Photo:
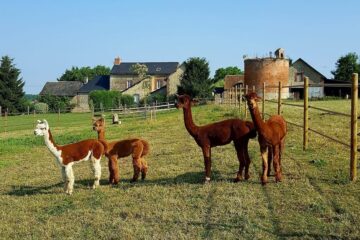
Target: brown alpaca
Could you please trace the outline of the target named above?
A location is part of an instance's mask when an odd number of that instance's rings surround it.
[[[258,132],[258,139],[260,147],[261,154],[263,162],[263,172],[261,177],[261,181],[264,186],[268,182],[267,178],[270,174],[270,169],[271,161],[273,161],[273,165],[275,172],[275,177],[276,181],[281,181],[282,177],[281,164],[281,155],[284,150],[285,138],[287,131],[287,126],[286,122],[282,116],[278,115],[271,116],[268,120],[264,122],[261,118],[257,102],[258,102],[262,99],[255,94],[257,93],[250,93],[245,95],[249,108],[250,113],[256,129]]]
[[[119,141],[107,142],[105,139],[105,121],[103,117],[99,119],[93,119],[93,128],[98,134],[98,138],[100,142],[104,144],[105,150],[105,155],[108,159],[108,164],[110,176],[109,177],[109,182],[112,184],[117,184],[119,181],[119,169],[117,161],[120,158],[126,157],[132,154],[134,173],[131,182],[136,182],[141,172],[141,177],[143,181],[146,177],[146,175],[148,168],[147,162],[144,158],[149,152],[149,146],[148,142],[142,139],[127,139]]]
[[[192,102],[191,98],[187,95],[180,95],[176,104],[176,108],[183,108],[184,120],[185,126],[189,133],[195,140],[198,145],[202,148],[204,158],[205,172],[205,183],[210,182],[211,172],[211,148],[217,146],[225,145],[233,141],[236,149],[239,162],[239,170],[234,181],[237,182],[243,179],[242,174],[244,167],[245,169],[245,179],[250,178],[249,171],[250,159],[248,153],[248,144],[249,138],[256,138],[256,132],[252,122],[247,122],[237,119],[230,119],[202,126],[196,126],[192,118],[191,106]]]

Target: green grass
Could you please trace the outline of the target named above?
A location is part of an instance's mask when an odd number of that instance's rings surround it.
[[[204,177],[202,152],[184,127],[182,112],[173,110],[157,115],[157,121],[135,118],[123,119],[123,125],[107,125],[107,138],[112,140],[133,137],[139,137],[149,140],[151,147],[148,176],[145,181],[131,184],[132,166],[130,157],[119,160],[121,181],[118,186],[112,187],[107,185],[108,174],[107,161],[103,159],[102,179],[100,189],[91,190],[92,176],[89,164],[84,162],[74,166],[75,178],[74,194],[70,197],[64,194],[60,173],[51,154],[45,146],[42,138],[33,136],[34,116],[9,117],[6,133],[4,119],[0,119],[0,212],[0,239],[216,239],[356,239],[360,234],[360,183],[349,183],[349,149],[310,132],[309,148],[305,153],[302,149],[302,133],[300,128],[289,124],[285,153],[282,161],[284,177],[283,182],[275,184],[273,176],[266,188],[260,185],[261,159],[257,140],[250,141],[249,149],[252,162],[250,169],[251,179],[238,183],[232,183],[238,168],[238,161],[232,144],[212,149],[213,169],[212,183],[208,185],[201,184]],[[96,134],[91,129],[90,114],[63,114],[59,120],[57,115],[38,116],[48,120],[56,142],[63,144],[87,138],[95,138]],[[310,108],[310,127],[348,142],[349,138],[349,119],[325,114]],[[224,106],[207,105],[193,108],[194,121],[198,124],[204,124],[236,116],[244,116],[235,109]],[[350,113],[350,102],[343,100],[309,102],[311,105],[343,112]],[[302,108],[283,106],[283,114],[287,120],[302,124]],[[267,112],[273,115],[276,111],[276,104],[266,103]]]

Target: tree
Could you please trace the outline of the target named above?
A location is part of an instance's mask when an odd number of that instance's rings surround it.
[[[213,80],[213,83],[215,83],[219,81],[224,80],[225,76],[228,75],[238,75],[243,74],[242,70],[239,68],[235,66],[231,66],[224,68],[220,68],[216,70]]]
[[[13,59],[8,56],[4,56],[1,58],[0,71],[0,104],[3,110],[8,109],[12,112],[15,112],[24,110],[24,100],[23,98],[25,94],[23,90],[24,84],[25,84],[21,77],[19,78],[21,71],[15,67],[13,63]]]
[[[185,70],[183,74],[180,79],[180,86],[178,86],[178,93],[181,94],[185,93],[193,97],[198,97],[203,98],[210,97],[212,92],[211,85],[212,81],[209,76],[210,75],[209,64],[205,58],[193,57],[184,62]]]
[[[98,65],[93,68],[87,67],[81,67],[81,68],[73,66],[70,70],[67,69],[63,75],[57,80],[60,81],[78,81],[85,82],[87,78],[88,79],[90,80],[94,78],[95,76],[100,75],[109,75],[110,73],[110,68],[100,65]]]
[[[334,75],[334,79],[344,81],[351,81],[352,75],[354,73],[359,73],[360,71],[360,65],[358,62],[359,56],[355,53],[348,53],[348,54],[339,58],[336,63],[336,69],[330,72]]]

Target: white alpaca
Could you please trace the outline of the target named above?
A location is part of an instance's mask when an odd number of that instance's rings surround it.
[[[45,120],[39,121],[38,119],[36,127],[34,130],[34,134],[38,136],[44,136],[45,143],[49,150],[56,157],[56,162],[60,165],[61,169],[62,176],[65,183],[64,189],[67,194],[72,194],[73,190],[74,180],[74,175],[72,167],[74,163],[77,163],[83,161],[91,160],[91,164],[95,177],[93,188],[99,187],[99,183],[101,176],[101,166],[100,161],[102,156],[104,152],[104,148],[102,144],[97,140],[93,139],[89,139],[81,141],[76,143],[65,145],[60,146],[55,143],[52,136],[49,126],[48,122]]]

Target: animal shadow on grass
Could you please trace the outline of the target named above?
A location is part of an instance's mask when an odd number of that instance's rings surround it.
[[[11,186],[12,190],[7,193],[7,195],[14,196],[26,196],[30,195],[47,194],[51,194],[55,193],[53,190],[54,188],[63,187],[64,184],[61,182],[47,186],[32,186],[22,185],[24,186],[15,185]]]
[[[60,182],[58,183],[46,186],[41,186],[15,185],[11,186],[12,190],[7,193],[7,195],[14,196],[27,196],[32,195],[51,194],[55,194],[63,192],[64,193],[63,189],[64,183]],[[82,188],[78,186],[85,186],[90,189],[92,189],[93,179],[89,179],[89,180],[84,179],[82,180],[75,181],[75,192],[77,188],[78,189],[83,189],[84,187]],[[105,179],[101,179],[103,180],[100,180],[100,186],[103,185],[107,185],[108,183],[109,182]]]
[[[156,185],[165,186],[169,186],[179,184],[194,184],[203,185],[204,183],[204,173],[205,172],[201,171],[199,172],[189,172],[182,174],[179,175],[175,177],[162,178],[152,179],[146,179],[143,181],[138,181],[135,183],[131,183],[130,185],[130,179],[125,179],[121,180],[119,185],[113,187],[115,187],[123,189],[128,189],[136,187]],[[212,182],[225,181],[223,180],[228,181],[228,179],[223,179],[220,173],[221,172],[214,170],[216,171],[212,171],[212,179],[210,183]],[[232,178],[229,182],[233,182]],[[124,183],[126,184],[121,184]]]

